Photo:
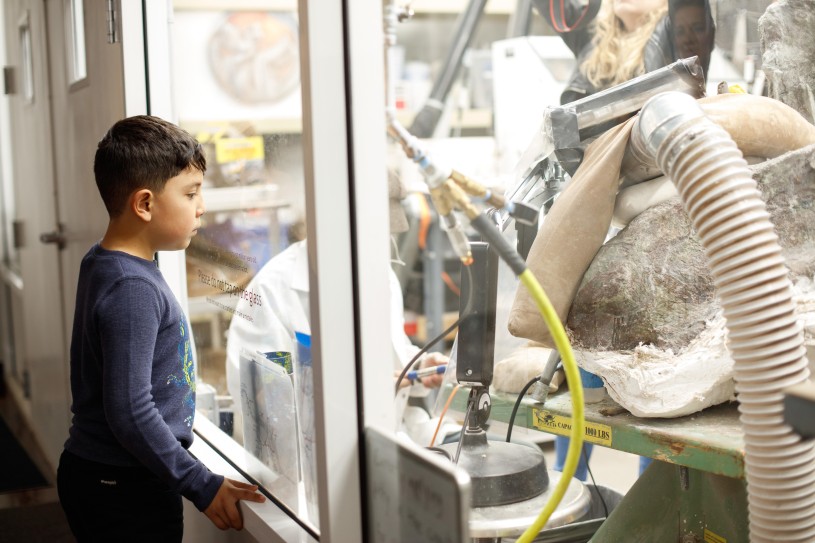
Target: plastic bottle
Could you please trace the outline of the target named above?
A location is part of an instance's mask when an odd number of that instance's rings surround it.
[[[318,512],[318,497],[316,469],[313,378],[312,370],[311,335],[296,331],[297,355],[294,365],[295,400],[299,432],[299,453],[302,479],[304,484],[306,505],[308,516],[312,523],[316,525],[319,517]]]

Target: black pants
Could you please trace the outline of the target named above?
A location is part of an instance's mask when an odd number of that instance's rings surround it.
[[[183,533],[183,507],[181,495],[171,490],[146,468],[112,466],[83,459],[65,450],[61,455],[57,476],[58,495],[70,526],[79,543],[92,542],[181,542]]]

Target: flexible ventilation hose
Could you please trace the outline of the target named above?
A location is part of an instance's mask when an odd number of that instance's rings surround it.
[[[809,378],[801,325],[795,315],[791,285],[774,229],[757,186],[739,149],[726,131],[707,117],[694,99],[685,94],[672,92],[658,95],[645,104],[632,134],[632,145],[654,155],[661,170],[673,180],[704,248],[722,306],[728,329],[728,347],[734,361],[734,374],[745,443],[745,470],[747,485],[750,538],[752,542],[815,542],[815,449],[811,441],[806,443],[783,422],[783,390]]]

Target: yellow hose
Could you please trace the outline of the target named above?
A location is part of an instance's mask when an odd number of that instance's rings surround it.
[[[539,534],[562,499],[578,466],[583,443],[584,431],[584,395],[578,368],[571,347],[562,324],[544,291],[531,271],[527,269],[518,277],[535,301],[545,321],[562,360],[572,401],[572,424],[570,436],[570,442],[561,476],[550,497],[539,515],[530,527],[517,539],[517,543],[530,543]]]

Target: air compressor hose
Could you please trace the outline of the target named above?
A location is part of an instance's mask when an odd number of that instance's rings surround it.
[[[695,100],[686,94],[669,92],[658,95],[646,103],[632,132],[632,140],[655,156],[659,168],[674,182],[704,248],[727,324],[729,350],[734,361],[734,375],[745,444],[745,474],[747,483],[750,538],[751,542],[815,542],[815,449],[812,442],[804,442],[783,420],[783,392],[785,388],[805,381],[809,376],[801,323],[796,318],[791,285],[773,225],[747,163],[728,132],[708,117]]]

